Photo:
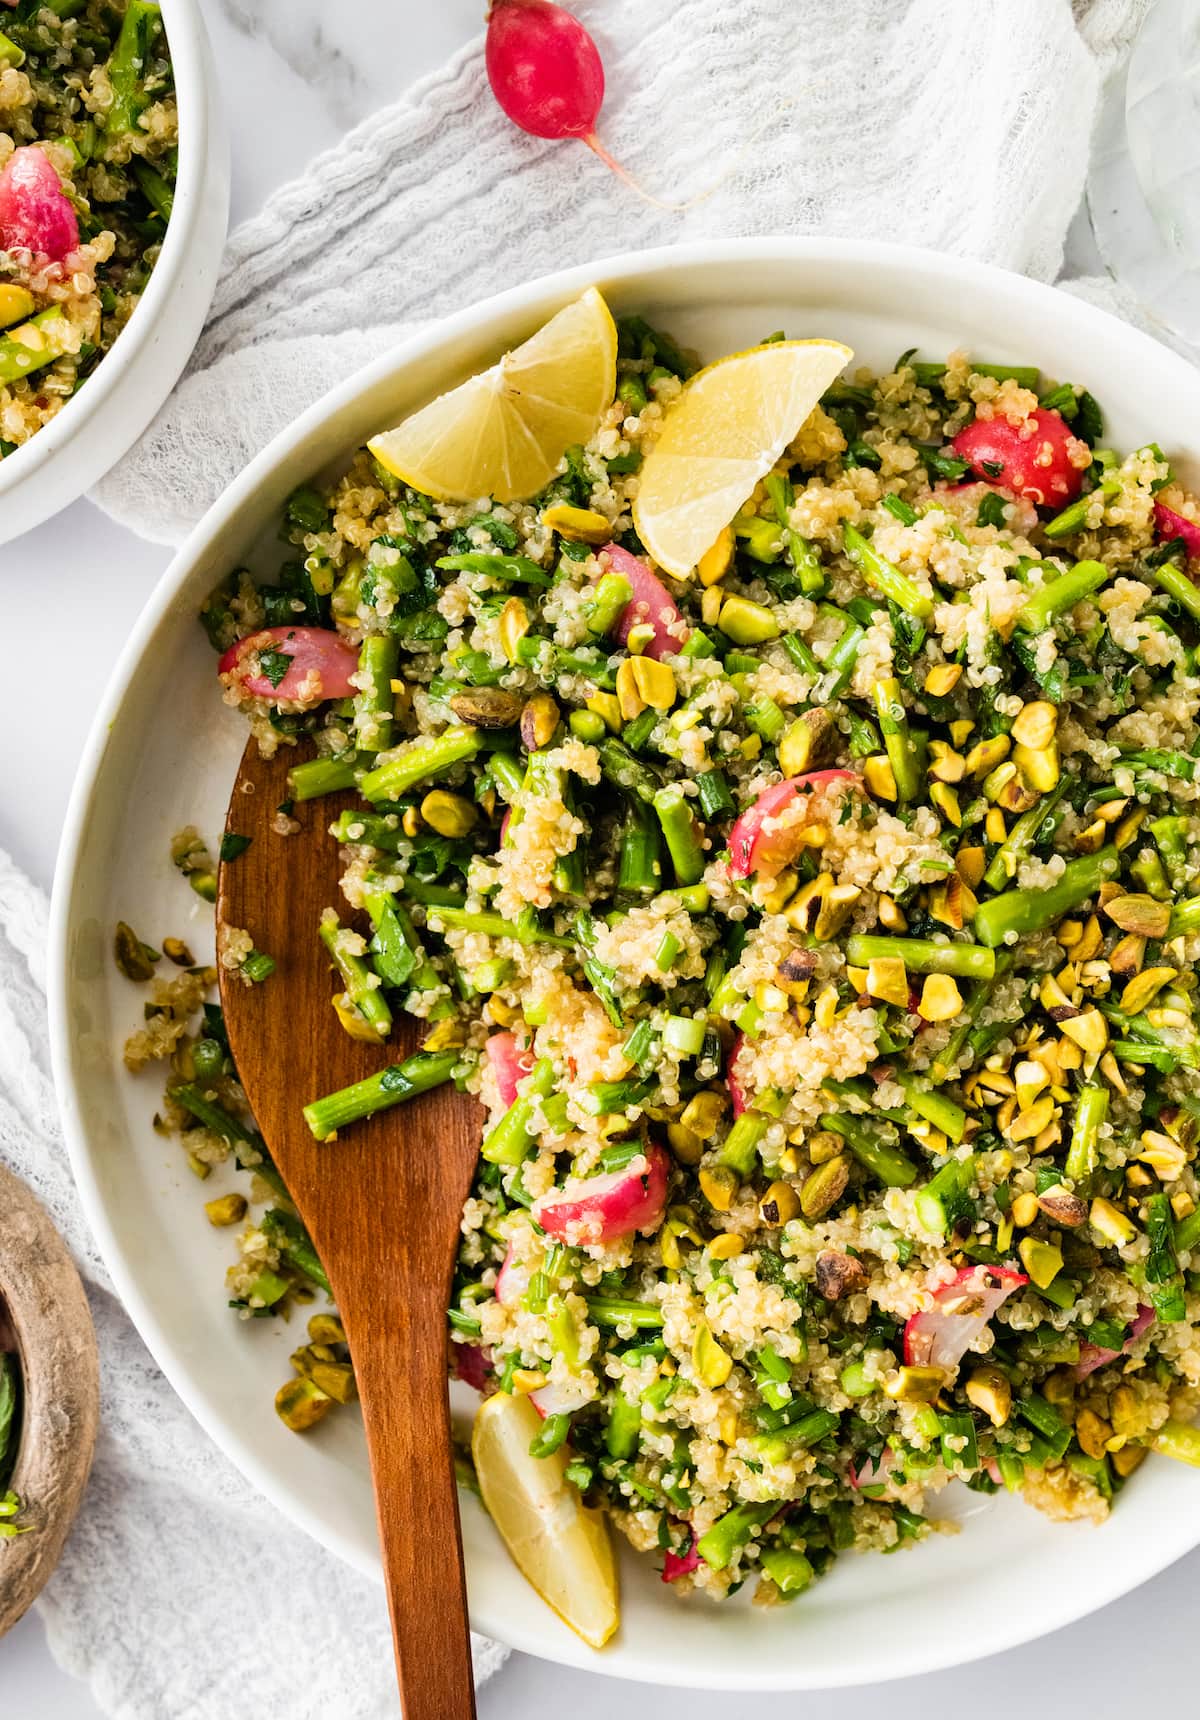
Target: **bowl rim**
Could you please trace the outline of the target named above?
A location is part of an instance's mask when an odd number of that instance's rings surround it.
[[[81,1203],[121,1299],[159,1366],[198,1422],[248,1480],[290,1520],[347,1563],[379,1579],[379,1568],[276,1476],[251,1441],[213,1415],[140,1284],[110,1222],[71,1068],[70,937],[79,852],[95,781],[105,755],[108,731],[144,652],[196,564],[246,502],[328,417],[411,362],[443,352],[451,370],[455,342],[523,309],[544,314],[590,285],[618,285],[665,271],[724,264],[791,263],[865,271],[877,267],[898,270],[938,293],[1001,290],[1029,317],[1052,309],[1061,317],[1064,294],[1012,271],[916,246],[874,240],[782,236],[718,240],[622,252],[543,276],[456,311],[392,347],[320,398],[255,457],[193,528],[155,587],[124,647],[96,711],[72,789],[56,866],[48,945],[50,1048],[68,1148]],[[795,1677],[733,1663],[728,1672],[672,1666],[659,1672],[606,1660],[578,1645],[578,1652],[550,1650],[539,1633],[473,1604],[472,1626],[518,1650],[605,1675],[741,1691],[837,1688],[943,1670],[1013,1648],[1076,1621],[1134,1589],[1200,1544],[1200,1523],[1183,1511],[1155,1524],[1155,1534],[1141,1537],[1136,1556],[1097,1562],[1084,1596],[1077,1585],[1061,1585],[1040,1600],[1037,1612],[1014,1610],[955,1638],[930,1630],[900,1663],[865,1675],[850,1656],[836,1674],[811,1675],[798,1663]],[[1198,392],[1200,383],[1190,364],[1147,334],[1084,299],[1070,299],[1072,317],[1101,352],[1118,340],[1125,356],[1137,365],[1140,390],[1149,399],[1160,388]]]
[[[28,482],[67,447],[106,404],[150,342],[185,264],[203,209],[202,184],[212,156],[215,117],[208,85],[209,47],[199,0],[160,0],[172,65],[179,117],[179,159],[172,212],[158,261],[127,323],[92,374],[55,417],[0,463],[0,501]],[[71,504],[92,479],[76,487],[67,485],[58,512]],[[139,434],[154,413],[148,411],[134,434]],[[118,449],[109,466],[119,459],[124,449]]]

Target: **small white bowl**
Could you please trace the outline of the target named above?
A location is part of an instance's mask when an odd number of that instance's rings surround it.
[[[296,1337],[278,1320],[237,1327],[225,1306],[223,1275],[231,1244],[202,1221],[198,1189],[179,1149],[151,1128],[161,1079],[128,1077],[119,1048],[140,1014],[141,994],[117,973],[110,953],[114,921],[124,917],[149,936],[185,935],[198,955],[211,951],[211,918],[168,864],[170,833],[191,821],[211,835],[220,830],[245,730],[219,700],[214,659],[195,618],[210,589],[235,566],[279,568],[278,509],[298,482],[338,468],[364,440],[495,358],[590,284],[599,285],[618,314],[640,311],[710,358],[748,346],[772,329],[847,340],[860,362],[885,370],[912,345],[933,360],[959,345],[993,361],[1030,363],[1094,390],[1104,407],[1111,445],[1128,449],[1157,438],[1190,485],[1200,479],[1200,379],[1187,363],[1134,329],[1085,304],[1011,273],[912,248],[852,241],[761,239],[627,255],[537,281],[459,313],[350,378],[276,439],[228,489],[185,543],[138,622],[96,716],[70,807],[57,875],[50,948],[51,1044],[66,1134],[84,1208],[129,1314],[181,1397],[244,1474],[297,1524],[361,1570],[379,1574],[375,1519],[361,1425],[352,1413],[338,1414],[303,1440],[285,1430],[271,1407]],[[589,1651],[521,1581],[476,1499],[462,1495],[463,1536],[474,1626],[530,1654],[622,1677],[707,1689],[794,1690],[873,1682],[950,1666],[1030,1640],[1122,1595],[1200,1542],[1200,1486],[1191,1470],[1154,1457],[1131,1480],[1106,1526],[1057,1525],[1016,1499],[949,1489],[939,1509],[964,1521],[962,1535],[940,1534],[898,1557],[847,1557],[793,1607],[769,1609],[678,1596],[658,1580],[654,1559],[622,1553],[623,1625],[604,1652]],[[304,812],[307,831],[321,830],[320,802]],[[354,1157],[351,1137],[332,1152]]]
[[[215,289],[228,221],[230,178],[229,140],[218,98],[214,66],[199,0],[160,0],[174,73],[179,115],[179,161],[173,208],[162,250],[145,290],[117,341],[65,407],[43,428],[0,463],[0,545],[7,542],[67,507],[115,465],[148,426],[177,380],[197,341]]]

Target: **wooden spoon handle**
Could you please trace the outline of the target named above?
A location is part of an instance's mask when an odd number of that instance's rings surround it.
[[[378,1526],[405,1720],[475,1720],[476,1710],[450,1424],[444,1329],[445,1296],[439,1284],[431,1297],[427,1283],[407,1297],[382,1290],[395,1263],[374,1261],[363,1282],[351,1271],[351,1283],[334,1286],[354,1361],[374,1479]],[[390,1283],[412,1289],[410,1274],[396,1274]],[[371,1333],[355,1352],[355,1332]]]

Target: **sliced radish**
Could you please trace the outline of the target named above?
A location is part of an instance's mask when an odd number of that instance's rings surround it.
[[[494,1293],[497,1300],[506,1308],[515,1307],[528,1290],[532,1273],[530,1268],[516,1259],[511,1240],[495,1284]]]
[[[491,1350],[478,1344],[452,1343],[452,1352],[455,1377],[482,1394],[487,1392],[493,1369],[493,1360]]]
[[[682,1555],[669,1550],[665,1551],[662,1575],[662,1582],[670,1583],[695,1571],[701,1562],[697,1543],[694,1533],[689,1530],[689,1543],[686,1551]]]
[[[1119,1357],[1120,1351],[1083,1341],[1080,1345],[1079,1359],[1073,1370],[1075,1381],[1082,1381],[1098,1369]]]
[[[1125,1342],[1124,1349],[1125,1353],[1130,1353],[1134,1344],[1149,1328],[1154,1322],[1156,1317],[1154,1309],[1148,1305],[1140,1304]]]
[[[1084,1380],[1092,1373],[1123,1355],[1130,1354],[1134,1345],[1154,1321],[1155,1315],[1153,1308],[1146,1305],[1140,1305],[1120,1351],[1086,1342],[1081,1342],[1079,1359],[1074,1368],[1074,1376],[1077,1382]]]
[[[532,1210],[535,1218],[547,1234],[571,1244],[595,1245],[608,1243],[638,1231],[651,1231],[657,1224],[665,1207],[670,1161],[665,1149],[653,1142],[646,1149],[646,1168],[642,1172],[631,1168],[568,1182],[564,1188],[537,1199]]]
[[[25,250],[59,263],[79,245],[79,230],[75,212],[63,189],[59,176],[46,154],[36,145],[28,145],[15,150],[0,173],[0,251]]]
[[[851,1487],[857,1491],[877,1490],[872,1492],[871,1497],[887,1498],[896,1496],[896,1485],[891,1473],[895,1463],[895,1455],[890,1447],[885,1446],[878,1459],[872,1458],[858,1469],[851,1463],[848,1472]]]
[[[772,785],[762,791],[754,802],[735,822],[730,832],[728,872],[735,879],[745,879],[753,872],[776,873],[789,863],[800,847],[799,836],[807,822],[812,799],[817,792],[831,784],[840,782],[861,789],[861,780],[855,772],[841,767],[806,773]]]
[[[530,1402],[543,1420],[551,1415],[573,1413],[592,1400],[593,1393],[587,1383],[577,1378],[561,1382],[551,1381],[530,1395]]]
[[[1006,418],[976,419],[959,431],[952,443],[955,453],[968,461],[977,478],[1004,486],[1039,506],[1060,507],[1074,499],[1081,491],[1084,469],[1073,464],[1072,453],[1081,445],[1059,413],[1039,407],[1021,427],[1015,427]]]
[[[733,1117],[737,1118],[748,1108],[745,1092],[736,1074],[736,1062],[745,1040],[744,1034],[739,1031],[736,1035],[730,1049],[726,1065],[726,1085],[730,1095]]]
[[[335,632],[326,628],[281,626],[265,629],[236,642],[219,660],[218,673],[245,694],[275,703],[284,701],[310,704],[352,696],[355,690],[352,680],[358,669],[358,650]],[[258,657],[267,651],[291,658],[291,663],[276,684],[261,670]]]
[[[689,636],[689,630],[667,588],[642,560],[615,544],[609,543],[599,553],[609,558],[611,569],[628,580],[634,594],[617,619],[617,636],[621,643],[625,643],[632,628],[638,625],[653,625],[655,637],[645,648],[643,655],[657,659],[680,650]]]
[[[1155,501],[1154,510],[1157,538],[1160,543],[1179,537],[1184,540],[1188,560],[1200,558],[1200,525],[1175,511],[1162,502]]]
[[[904,1332],[904,1359],[908,1366],[933,1366],[952,1371],[979,1337],[999,1307],[1011,1293],[1028,1283],[1027,1275],[1010,1268],[975,1265],[961,1270],[954,1279],[934,1292],[934,1307],[917,1313],[908,1320]]]
[[[534,1060],[531,1048],[522,1044],[514,1033],[505,1031],[492,1034],[486,1042],[485,1051],[496,1083],[498,1095],[507,1110],[517,1098],[517,1084],[532,1071]]]

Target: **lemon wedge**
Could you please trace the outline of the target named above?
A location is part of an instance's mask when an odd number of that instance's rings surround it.
[[[614,1633],[619,1621],[617,1570],[607,1523],[601,1514],[585,1507],[565,1473],[568,1458],[562,1449],[545,1458],[531,1456],[528,1448],[543,1424],[527,1397],[498,1392],[484,1402],[476,1416],[472,1438],[472,1453],[483,1501],[515,1564],[538,1594],[569,1627],[593,1648],[600,1649]]]
[[[632,517],[642,542],[656,564],[679,578],[690,574],[765,476],[770,473],[828,387],[854,355],[848,347],[834,340],[775,341],[719,360],[692,377],[666,415],[662,432],[642,466]]]
[[[467,501],[489,497],[504,502],[528,498],[550,481],[567,447],[589,442],[615,393],[617,330],[604,298],[594,287],[559,312],[531,337],[489,369],[438,398],[367,445],[386,470],[418,491],[443,501]]]

